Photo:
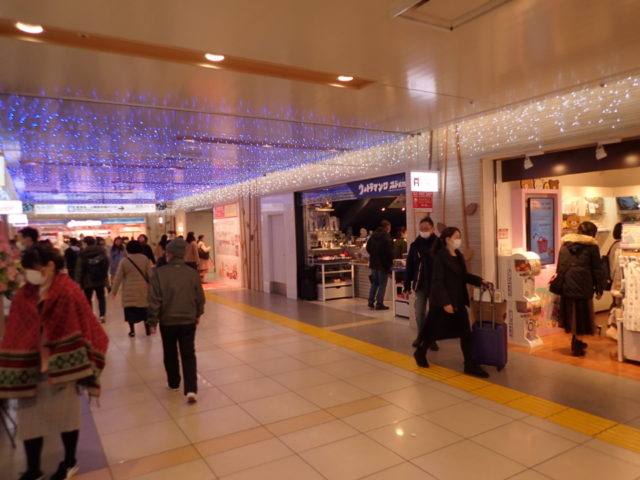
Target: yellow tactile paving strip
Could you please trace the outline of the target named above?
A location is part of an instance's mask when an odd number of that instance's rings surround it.
[[[528,414],[594,437],[606,442],[640,453],[640,429],[619,423],[509,388],[494,384],[488,381],[467,376],[453,370],[432,364],[430,368],[424,369],[416,367],[413,357],[342,335],[338,333],[239,302],[208,292],[205,297],[215,302],[322,340],[413,372],[434,380],[524,412]]]

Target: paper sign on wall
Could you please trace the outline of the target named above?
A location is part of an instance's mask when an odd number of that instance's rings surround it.
[[[433,210],[433,192],[417,192],[413,191],[412,193],[413,209],[420,209]]]

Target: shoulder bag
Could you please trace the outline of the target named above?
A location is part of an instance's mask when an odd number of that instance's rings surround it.
[[[149,283],[149,280],[147,276],[133,260],[129,257],[127,257],[127,258],[140,274],[144,279],[147,284]]]

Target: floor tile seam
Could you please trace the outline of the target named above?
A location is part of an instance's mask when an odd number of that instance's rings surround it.
[[[117,476],[113,470],[116,465],[122,465],[122,463],[114,465],[108,465],[109,472],[113,480],[127,480],[138,476],[145,475],[186,464],[194,461],[201,460],[206,462],[194,444],[190,443],[189,445],[196,453],[198,458],[186,460],[167,466],[147,471],[143,473],[137,473],[132,476],[123,477]],[[126,463],[134,461],[138,462],[138,461],[153,457],[153,456],[165,454],[165,453],[184,448],[184,446],[166,450],[127,461]],[[207,468],[215,475],[210,466],[207,463]]]
[[[516,419],[509,417],[504,417],[509,419],[509,421],[497,426],[488,429],[479,433],[469,436],[465,436],[457,432],[446,426],[437,423],[426,417],[426,416],[451,407],[460,405],[457,402],[456,404],[447,406],[440,409],[428,412],[417,416],[449,432],[461,437],[464,439],[470,440],[475,437],[488,433],[516,422],[520,422],[520,419]]]
[[[407,370],[414,371],[413,369],[408,369],[402,365],[396,365],[392,362],[384,358],[379,358],[379,356],[385,357],[383,356],[391,351],[393,358],[399,356],[403,356],[410,359],[411,357],[392,350],[362,341],[363,340],[356,339],[358,342],[367,344],[372,347],[383,350],[384,353],[376,355],[368,354],[360,352],[356,349],[352,348],[348,346],[348,340],[350,337],[338,334],[334,334],[347,339],[347,345],[339,345],[346,348],[361,354],[367,356],[374,358],[379,361],[397,366],[399,368],[403,368]],[[305,326],[304,330],[309,330],[301,332],[307,335],[321,339],[330,343],[337,344],[329,338],[324,338],[324,335],[320,336],[313,334],[314,329],[323,330],[318,327],[306,324],[298,320],[288,318],[288,317],[283,317],[291,322],[294,322],[300,324],[304,324]],[[256,307],[251,307],[255,313],[257,317],[267,321],[272,321],[268,316],[272,313]],[[543,400],[543,401],[547,400],[537,396],[528,394],[508,387],[504,387],[501,385],[490,382],[493,385],[498,386],[509,389],[522,394],[522,398],[529,397],[535,399]],[[229,308],[236,308],[241,311],[245,311],[243,308],[247,306],[241,302],[230,301],[235,305]],[[224,298],[217,295],[207,294],[207,298],[215,302],[218,302],[218,298]],[[562,425],[580,433],[586,433],[572,426]],[[480,398],[487,398],[477,395],[473,390],[479,390],[487,386],[468,391],[468,393],[476,395]],[[433,380],[440,383],[445,383],[440,379],[429,377]],[[620,446],[613,443],[606,439],[601,439],[601,440],[616,446]],[[590,415],[597,416],[580,410],[574,408],[574,410]],[[568,406],[562,405],[566,408],[561,412],[563,412],[573,408]],[[612,428],[618,425],[624,425],[614,421],[614,425],[609,428]],[[499,403],[501,402],[495,402],[507,406],[509,402]],[[592,435],[586,434],[593,438],[597,438],[597,435]],[[459,372],[455,372],[459,375],[453,375],[456,376],[463,376]],[[627,446],[626,448],[632,451],[635,451]],[[281,315],[277,314],[272,314],[282,317]],[[301,331],[299,330],[294,328],[295,331]],[[314,327],[308,329],[305,327]],[[439,367],[442,368],[447,368],[445,367]],[[224,299],[225,301],[228,299]]]

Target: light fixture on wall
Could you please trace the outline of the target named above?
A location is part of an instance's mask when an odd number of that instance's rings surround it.
[[[534,165],[529,155],[525,155],[523,164],[523,168],[526,170],[527,170],[533,167]]]
[[[595,157],[597,160],[601,160],[607,157],[607,153],[603,145],[599,143],[596,148],[595,153]]]

